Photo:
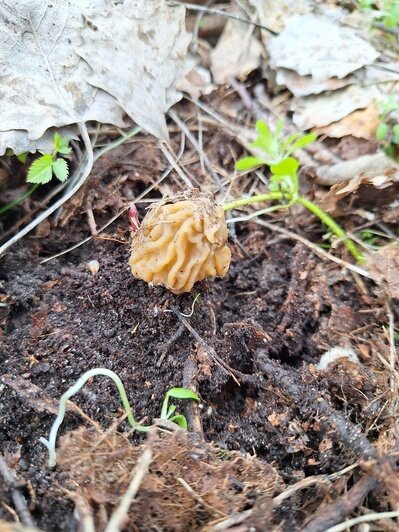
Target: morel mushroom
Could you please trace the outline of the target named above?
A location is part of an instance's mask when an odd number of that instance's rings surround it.
[[[231,258],[231,252],[226,244],[228,233],[223,209],[215,204],[210,195],[196,191],[191,191],[174,198],[168,198],[152,206],[143,220],[140,230],[134,234],[129,265],[134,276],[149,283],[162,285],[175,294],[190,292],[195,283],[208,277],[223,276],[227,273]]]

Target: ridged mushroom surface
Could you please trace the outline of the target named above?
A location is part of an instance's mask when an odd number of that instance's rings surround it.
[[[133,237],[131,252],[129,263],[133,276],[149,283],[162,285],[175,294],[190,292],[196,282],[208,277],[223,276],[227,273],[231,258],[231,252],[227,245],[228,233],[223,209],[215,204],[210,195],[194,191],[174,199],[167,199],[153,205],[143,220],[141,228]]]

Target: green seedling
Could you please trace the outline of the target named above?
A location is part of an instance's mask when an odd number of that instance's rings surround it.
[[[370,12],[374,20],[381,22],[386,28],[393,28],[399,25],[399,4],[397,0],[359,0],[359,7],[364,10]]]
[[[399,103],[393,96],[389,96],[386,100],[380,102],[380,112],[379,116],[380,122],[376,132],[376,138],[380,143],[386,154],[394,159],[398,159],[399,155],[399,125],[394,118],[393,113],[399,110]]]
[[[153,425],[146,426],[140,424],[135,420],[125,389],[121,380],[115,372],[104,368],[95,368],[84,373],[73,386],[68,389],[60,398],[58,413],[56,418],[51,428],[48,441],[44,438],[39,439],[47,448],[49,452],[49,467],[54,467],[56,464],[56,440],[59,429],[63,421],[65,414],[68,400],[74,395],[79,392],[89,379],[96,376],[105,376],[113,380],[116,386],[129,423],[133,429],[142,432],[148,432]],[[184,429],[187,429],[187,420],[183,415],[176,413],[176,405],[169,405],[169,401],[170,397],[181,399],[199,401],[199,397],[191,390],[183,388],[171,388],[166,394],[163,403],[160,418],[174,423]]]
[[[192,391],[188,389],[182,388],[171,388],[165,395],[162,407],[161,414],[160,418],[164,420],[168,420],[178,425],[183,429],[187,430],[188,426],[187,420],[184,415],[176,413],[175,414],[177,406],[173,404],[169,405],[169,400],[171,397],[176,399],[187,400],[199,400],[198,396]]]
[[[51,181],[53,175],[62,182],[68,178],[69,172],[67,161],[57,155],[66,155],[70,154],[72,150],[69,144],[68,138],[60,136],[57,131],[54,136],[54,147],[52,153],[39,152],[43,154],[33,162],[28,170],[27,181],[30,183],[41,184],[45,184]]]
[[[319,218],[335,236],[342,239],[352,256],[360,263],[364,263],[364,258],[352,240],[346,237],[346,233],[338,223],[313,202],[300,195],[298,174],[299,164],[298,160],[291,156],[297,149],[302,148],[314,141],[316,136],[312,134],[303,135],[298,133],[285,138],[282,135],[282,121],[278,123],[274,132],[270,131],[269,127],[261,120],[255,124],[258,135],[250,147],[255,150],[263,151],[263,156],[246,157],[236,162],[236,169],[241,170],[253,169],[262,165],[269,165],[272,174],[270,178],[269,193],[236,200],[223,206],[225,211],[260,202],[276,201],[280,204],[257,212],[261,214],[273,210],[290,208],[295,204],[299,203]]]
[[[68,162],[57,154],[66,155],[70,154],[72,150],[69,146],[69,140],[65,137],[61,137],[57,131],[54,136],[54,147],[52,153],[39,152],[43,154],[30,165],[27,176],[27,182],[33,184],[26,192],[16,199],[0,208],[0,216],[4,214],[27,199],[41,184],[45,184],[52,180],[53,175],[63,183],[69,176]],[[6,156],[15,156],[23,164],[25,164],[29,153],[25,152],[20,154],[14,154],[12,150],[6,150]]]

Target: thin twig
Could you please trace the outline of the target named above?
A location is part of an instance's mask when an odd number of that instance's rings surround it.
[[[31,527],[35,527],[36,525],[30,513],[27,502],[24,496],[19,489],[20,483],[15,473],[8,465],[4,458],[0,454],[0,472],[5,482],[10,486],[11,496],[17,513],[23,524]]]
[[[188,330],[197,341],[197,342],[201,344],[206,352],[218,365],[224,372],[233,378],[237,385],[241,385],[240,384],[235,375],[233,370],[218,356],[214,349],[210,347],[191,325],[188,321],[177,309],[173,307],[172,311],[173,310],[175,314]]]
[[[201,161],[203,161],[220,189],[222,187],[220,179],[217,173],[213,169],[211,164],[207,156],[200,146],[198,142],[184,122],[182,121],[174,111],[169,111],[169,115],[172,119],[181,129],[185,134],[188,139],[192,145],[198,153],[200,157]]]
[[[366,278],[373,279],[372,275],[361,267],[354,265],[327,252],[321,248],[305,238],[281,227],[268,222],[264,220],[255,219],[254,222],[267,228],[271,230],[282,234],[291,239],[296,240],[302,243],[311,249],[316,254],[325,259],[327,259],[337,264]]]
[[[39,264],[43,264],[68,253],[78,248],[82,245],[92,240],[94,238],[91,234],[90,236],[86,238],[74,245],[52,256],[42,260]],[[160,177],[160,178],[151,185],[145,190],[135,199],[131,203],[136,204],[152,190],[162,182],[169,174],[173,168],[171,165]],[[97,237],[101,233],[108,227],[117,219],[124,213],[129,209],[129,204],[117,213],[100,228],[98,229],[97,233]]]
[[[175,0],[168,2],[168,6],[180,5],[191,11],[196,11],[205,13],[213,15],[217,15],[236,20],[257,27],[266,31],[273,35],[278,35],[268,28],[260,24],[247,19],[244,19],[236,15],[217,9],[189,3],[182,2]]]
[[[355,518],[347,520],[344,522],[332,527],[327,529],[325,532],[342,532],[350,528],[359,524],[364,523],[386,519],[396,518],[399,517],[399,511],[391,511],[389,512],[373,513],[365,515],[359,516]]]
[[[114,510],[105,530],[105,532],[118,532],[123,529],[126,524],[126,518],[128,514],[129,508],[133,501],[144,478],[147,473],[153,458],[152,443],[152,439],[149,437],[145,448],[138,460],[135,468],[133,472],[132,478],[130,483],[117,508]]]
[[[182,179],[186,186],[191,189],[193,186],[188,177],[177,163],[177,158],[174,158],[174,157],[169,148],[165,142],[160,142],[159,145],[162,152],[168,161],[173,167],[178,174]]]

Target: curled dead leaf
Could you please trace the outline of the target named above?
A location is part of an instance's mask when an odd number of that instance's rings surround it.
[[[366,266],[367,270],[371,273],[376,283],[382,287],[390,299],[399,299],[399,248],[396,244],[392,246],[386,246],[371,254],[367,261]]]

